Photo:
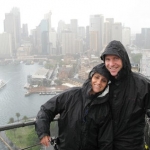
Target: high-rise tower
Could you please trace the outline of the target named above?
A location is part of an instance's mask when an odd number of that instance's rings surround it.
[[[91,50],[99,54],[102,52],[103,47],[103,43],[104,31],[103,33],[104,29],[104,19],[103,15],[91,15],[90,18],[90,24],[89,28],[90,36],[90,50]]]
[[[75,34],[75,37],[77,37],[78,29],[78,20],[76,19],[71,19],[70,22],[70,28],[71,32]]]
[[[123,27],[122,32],[122,42],[124,46],[130,45],[131,43],[131,29],[128,27]]]
[[[9,12],[11,13],[7,13],[5,14],[4,25],[4,31],[11,34],[12,40],[12,45],[13,53],[14,55],[17,49],[21,44],[21,27],[20,16],[20,12],[18,8],[14,8]]]
[[[52,30],[51,32],[52,29],[51,24],[51,20],[52,12],[50,11],[49,13],[45,14],[44,19],[46,19],[48,24],[48,53],[51,54],[52,53],[53,45],[52,47],[52,42],[51,37],[52,39],[51,34]]]
[[[106,22],[104,24],[104,45],[106,46],[112,39],[112,27],[114,23],[114,18],[106,18]]]
[[[113,24],[112,27],[112,40],[117,40],[122,42],[122,24],[119,22],[117,22]]]

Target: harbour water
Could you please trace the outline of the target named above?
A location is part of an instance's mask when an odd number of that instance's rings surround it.
[[[25,116],[29,117],[27,118],[34,117],[35,117],[40,108],[40,106],[53,96],[49,95],[41,95],[35,94],[25,97],[26,89],[24,89],[24,86],[27,81],[27,75],[31,75],[35,73],[36,72],[38,68],[43,67],[37,64],[31,65],[20,64],[16,65],[12,64],[7,64],[9,65],[1,66],[0,67],[0,79],[2,79],[7,82],[6,86],[1,89],[0,90],[0,126],[6,125],[9,121],[10,118],[13,117],[15,121],[16,119],[17,121],[16,113],[20,113],[20,117],[18,118],[22,119]],[[0,140],[0,149],[3,150],[7,150],[4,145],[3,145]]]

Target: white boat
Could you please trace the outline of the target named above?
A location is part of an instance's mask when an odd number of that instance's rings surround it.
[[[51,92],[48,94],[52,95],[56,95],[56,92]]]
[[[25,95],[25,96],[29,96],[30,94],[30,92],[26,92]]]
[[[0,89],[4,87],[6,84],[3,80],[0,79]]]

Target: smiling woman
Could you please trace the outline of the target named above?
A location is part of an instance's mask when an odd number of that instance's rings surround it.
[[[48,100],[45,104],[41,105],[41,107],[37,115],[36,119],[35,128],[41,144],[45,146],[50,146],[51,137],[49,128],[51,123],[56,115],[60,115],[58,122],[59,132],[57,143],[58,149],[62,150],[68,148],[77,150],[78,149],[90,150],[103,149],[112,150],[112,132],[113,134],[112,125],[111,112],[110,112],[108,99],[109,97],[108,83],[109,79],[109,73],[103,64],[99,64],[94,67],[90,72],[88,78],[84,83],[82,87],[75,87],[61,93]]]

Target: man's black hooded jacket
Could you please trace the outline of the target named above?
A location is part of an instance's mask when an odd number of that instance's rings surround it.
[[[121,70],[118,74],[118,76],[116,79],[112,76],[111,75],[110,94],[110,102],[113,116],[114,138],[114,149],[112,150],[143,150],[144,148],[144,135],[145,117],[146,111],[150,109],[150,82],[147,78],[140,74],[139,73],[135,73],[131,71],[131,66],[129,58],[127,53],[123,45],[118,41],[113,41],[111,42],[110,42],[101,56],[101,59],[105,61],[105,56],[108,55],[115,55],[119,56],[122,60],[123,64],[123,68]]]

